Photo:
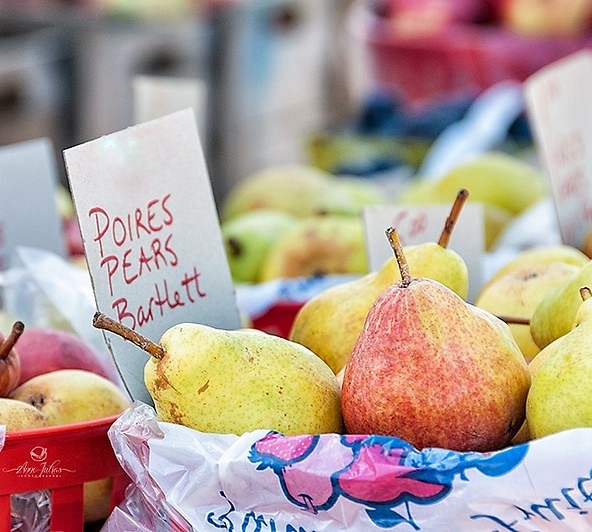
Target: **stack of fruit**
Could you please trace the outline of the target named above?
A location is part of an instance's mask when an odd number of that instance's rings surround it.
[[[143,374],[160,419],[207,432],[240,434],[257,429],[273,429],[288,435],[319,433],[379,434],[403,438],[418,448],[441,447],[459,451],[491,451],[568,428],[592,426],[592,411],[581,395],[592,383],[592,366],[588,360],[586,335],[592,283],[591,260],[577,249],[562,245],[524,251],[499,271],[483,289],[476,304],[466,302],[468,281],[465,261],[442,241],[402,247],[396,229],[386,230],[394,255],[380,270],[345,285],[329,288],[302,306],[289,340],[251,329],[226,331],[198,324],[181,323],[166,331],[157,344],[97,312],[93,325],[123,336],[151,354]],[[460,190],[443,234],[449,234],[467,193]]]
[[[220,210],[221,227],[230,270],[236,283],[257,283],[279,278],[292,278],[323,274],[347,274],[366,273],[368,269],[361,216],[363,206],[385,202],[385,192],[368,178],[338,177],[312,166],[295,164],[269,167],[249,176],[240,182],[229,192]]]
[[[49,427],[67,425],[117,416],[131,405],[130,399],[120,386],[115,365],[108,365],[103,362],[103,358],[77,336],[67,331],[48,329],[38,327],[26,328],[22,322],[16,321],[7,337],[0,336],[0,425],[5,425],[7,433]],[[84,522],[89,523],[97,522],[106,518],[111,508],[112,479],[108,478],[86,483],[84,487]]]

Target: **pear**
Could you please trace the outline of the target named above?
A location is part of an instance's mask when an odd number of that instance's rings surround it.
[[[262,263],[269,250],[282,235],[296,224],[298,218],[286,212],[270,209],[259,209],[255,211],[248,212],[221,223],[221,230],[227,259],[233,280],[239,283],[253,283],[258,282]]]
[[[530,330],[530,321],[535,310],[546,293],[563,283],[579,270],[577,265],[559,262],[530,264],[512,270],[482,287],[475,300],[475,305],[488,311],[500,317],[509,324],[510,329],[527,362],[531,360],[541,350],[532,338]]]
[[[543,173],[533,166],[516,156],[499,151],[489,151],[477,155],[453,168],[438,180],[418,181],[422,186],[418,185],[401,194],[400,202],[444,201],[462,187],[471,190],[471,201],[479,202],[501,208],[515,215],[520,213],[543,198],[547,192],[546,180]]]
[[[0,400],[0,425],[6,426],[6,432],[12,432],[22,430],[26,430],[44,427],[48,425],[46,416],[35,407],[27,403],[14,399],[3,397]]]
[[[270,248],[263,258],[259,274],[259,281],[264,282],[279,278],[292,278],[331,274],[367,274],[368,270],[363,222],[361,216],[327,215],[305,217],[283,234]]]
[[[94,372],[78,369],[59,369],[35,376],[18,386],[8,397],[25,402],[39,409],[47,418],[48,426],[64,425],[117,415],[124,411],[131,403],[129,397],[118,386],[108,379]]]
[[[592,333],[592,293],[589,287],[580,287],[580,303],[570,331],[547,345],[533,360],[530,365],[532,381],[526,404],[526,418],[529,431],[533,438],[538,438],[572,428],[583,427],[592,427],[592,406],[587,399],[592,382],[592,360],[590,356],[590,340]]]
[[[528,266],[552,263],[564,263],[579,267],[583,267],[591,261],[582,251],[572,246],[564,244],[549,244],[523,250],[495,271],[488,281],[483,285],[482,289],[494,282],[499,278],[514,271]]]
[[[374,301],[382,291],[400,278],[394,257],[385,262],[378,272],[371,272],[357,279],[330,287],[305,302],[296,315],[288,338],[307,347],[321,358],[337,373],[343,368],[361,330],[366,316]],[[467,266],[460,255],[447,247],[454,226],[468,195],[467,191],[463,189],[458,193],[438,242],[428,242],[406,247],[405,252],[413,275],[429,277],[440,281],[466,299],[469,286]]]
[[[549,291],[542,299],[533,314],[530,322],[531,336],[539,348],[543,348],[556,339],[567,333],[571,330],[578,309],[582,301],[579,291],[582,286],[592,286],[592,261],[588,261],[586,265],[580,268],[568,279],[555,288]]]
[[[228,193],[224,199],[220,211],[220,219],[224,221],[249,211],[266,208],[284,211],[299,217],[306,217],[311,215],[332,213],[347,214],[360,214],[361,208],[350,192],[344,187],[340,187],[338,178],[328,172],[307,164],[276,164],[250,174],[237,183]]]
[[[399,265],[401,280],[385,290],[373,304],[344,371],[341,398],[344,421],[348,433],[389,435],[404,439],[417,448],[438,447],[461,451],[492,451],[506,446],[521,427],[525,417],[525,403],[530,381],[528,367],[506,323],[490,313],[468,303],[440,282],[431,279],[412,277],[395,229],[389,228],[387,233]]]
[[[183,323],[175,325],[163,333],[159,345],[98,312],[93,319],[94,326],[114,332],[133,342],[151,355],[145,366],[144,375],[146,386],[154,401],[156,410],[161,420],[179,424],[204,432],[241,434],[258,429],[272,429],[288,435],[341,432],[343,427],[340,406],[340,388],[336,377],[328,366],[313,353],[301,345],[271,334],[243,329],[228,331],[196,323]]]

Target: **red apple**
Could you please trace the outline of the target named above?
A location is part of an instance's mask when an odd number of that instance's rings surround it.
[[[101,354],[75,334],[62,330],[37,327],[28,327],[19,338],[18,353],[21,367],[19,385],[37,375],[60,369],[82,369],[96,373],[116,383],[120,383],[119,373],[114,362],[109,358]]]
[[[0,337],[0,397],[5,397],[16,388],[20,381],[21,369],[20,358],[14,347],[18,339],[21,337],[24,330],[24,324],[18,321],[13,324],[10,334],[5,338]]]

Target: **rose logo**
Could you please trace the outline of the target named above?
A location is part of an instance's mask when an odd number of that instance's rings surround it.
[[[38,462],[46,460],[47,456],[47,447],[37,446],[30,450],[30,456],[34,461],[38,461]]]

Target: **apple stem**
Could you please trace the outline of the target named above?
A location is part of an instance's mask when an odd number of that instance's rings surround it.
[[[94,327],[108,331],[118,335],[124,339],[131,342],[152,356],[158,359],[162,359],[165,355],[165,351],[163,347],[147,338],[130,328],[111,318],[100,312],[95,312],[92,323]]]
[[[506,316],[498,315],[497,317],[508,324],[525,325],[530,325],[530,319],[510,316]]]
[[[584,286],[579,289],[580,296],[581,294],[582,301],[584,301],[592,297],[592,291],[589,287],[585,286]]]
[[[8,336],[4,339],[0,345],[0,360],[6,359],[24,330],[25,327],[22,321],[16,321],[13,325],[11,331]]]
[[[453,230],[455,226],[461,211],[468,198],[469,193],[467,189],[461,189],[458,193],[447,218],[442,232],[437,244],[444,248],[447,248]]]
[[[403,251],[398,233],[394,227],[388,227],[385,231],[388,240],[395,255],[401,276],[401,286],[406,287],[411,283],[411,276],[409,270],[409,266]]]

